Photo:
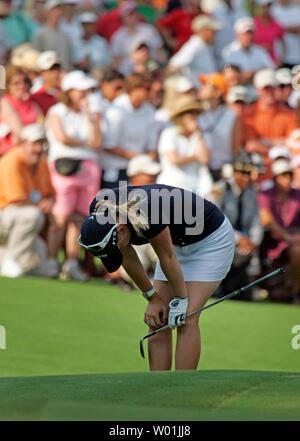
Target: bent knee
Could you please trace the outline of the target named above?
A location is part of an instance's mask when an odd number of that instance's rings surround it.
[[[19,214],[19,219],[22,224],[22,225],[26,225],[29,230],[39,232],[40,230],[43,226],[45,218],[44,214],[41,211],[38,207],[34,206],[25,206],[27,207],[22,207],[22,209]]]

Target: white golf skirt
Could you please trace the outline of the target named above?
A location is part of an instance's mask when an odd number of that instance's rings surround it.
[[[185,281],[216,281],[223,280],[230,269],[235,251],[235,239],[233,229],[229,220],[225,217],[221,226],[214,232],[202,240],[193,244],[181,247],[174,245],[175,253],[181,267]],[[168,281],[163,272],[158,259],[153,280]]]

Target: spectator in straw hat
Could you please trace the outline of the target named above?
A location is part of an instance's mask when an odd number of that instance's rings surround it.
[[[197,117],[203,110],[201,103],[190,95],[186,95],[178,99],[170,116],[173,125],[164,129],[161,134],[158,147],[162,170],[156,182],[160,184],[172,185],[175,181],[177,186],[187,189],[196,191],[203,196],[209,192],[212,184],[212,180],[207,166],[210,160],[210,151],[206,146],[197,123]]]
[[[169,66],[170,71],[184,70],[186,74],[190,75],[195,85],[199,86],[198,74],[209,74],[217,71],[217,64],[213,49],[213,44],[216,30],[221,29],[221,25],[216,21],[205,15],[199,15],[192,22],[192,29],[194,34],[189,39],[181,48],[169,61]]]

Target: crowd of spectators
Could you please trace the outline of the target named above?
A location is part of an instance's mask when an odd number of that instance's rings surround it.
[[[90,276],[99,275],[99,269],[91,257],[78,248],[77,238],[82,221],[89,212],[89,204],[99,189],[117,187],[122,180],[132,185],[159,183],[179,186],[194,191],[216,203],[231,221],[235,231],[236,251],[232,268],[221,288],[225,292],[238,288],[252,279],[280,265],[288,267],[287,275],[249,294],[248,299],[263,297],[300,304],[300,66],[300,33],[300,0],[140,0],[0,0],[0,147],[0,276],[18,277],[24,274],[88,281]],[[145,245],[138,254],[151,275],[156,258]],[[110,282],[129,287],[131,282],[123,271],[111,275],[100,273]]]

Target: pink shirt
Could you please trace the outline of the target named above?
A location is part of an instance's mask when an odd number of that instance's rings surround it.
[[[267,23],[264,22],[261,16],[255,16],[254,19],[255,26],[254,43],[258,45],[262,46],[267,50],[274,61],[278,61],[274,50],[274,45],[275,41],[281,39],[285,33],[285,29],[274,19]]]
[[[22,124],[25,125],[31,124],[37,122],[39,115],[38,116],[37,106],[31,98],[27,98],[26,100],[19,100],[11,95],[7,94],[1,99],[7,100],[16,111],[19,117]],[[14,146],[11,139],[11,135],[10,133],[0,139],[0,154],[4,154],[8,151]]]

